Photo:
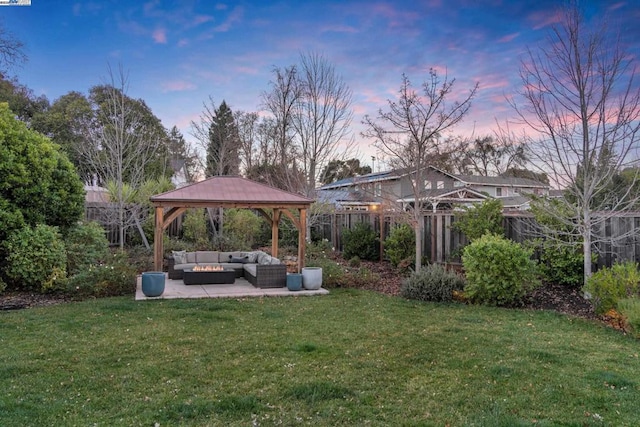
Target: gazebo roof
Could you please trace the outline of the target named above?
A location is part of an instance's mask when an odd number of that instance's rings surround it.
[[[151,197],[150,200],[157,206],[191,206],[256,207],[281,207],[285,208],[308,207],[314,200],[270,186],[237,176],[215,176],[205,180]]]

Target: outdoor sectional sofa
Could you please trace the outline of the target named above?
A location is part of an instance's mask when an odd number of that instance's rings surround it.
[[[175,251],[168,258],[168,279],[183,279],[183,269],[190,269],[197,265],[204,266],[221,266],[228,269],[234,269],[236,278],[243,277],[256,287],[261,288],[273,288],[286,286],[286,267],[280,260],[261,251],[243,252],[195,251],[197,252]]]

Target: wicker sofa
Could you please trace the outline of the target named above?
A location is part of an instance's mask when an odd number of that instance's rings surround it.
[[[204,266],[221,266],[225,268],[235,270],[236,278],[243,277],[256,287],[263,288],[274,288],[286,286],[286,267],[280,260],[261,251],[245,252],[236,251],[232,252],[206,251],[189,252],[183,251],[175,251],[168,257],[168,279],[183,279],[183,269],[192,268],[197,265]]]

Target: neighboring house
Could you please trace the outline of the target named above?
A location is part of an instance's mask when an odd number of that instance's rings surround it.
[[[528,194],[549,195],[549,185],[528,179],[505,177],[492,177],[451,174],[430,166],[424,171],[420,196],[420,201],[432,210],[450,210],[460,206],[480,202],[488,198],[500,198],[505,210],[525,210],[529,208]],[[334,203],[338,209],[366,211],[378,209],[380,205],[396,204],[404,207],[416,203],[411,184],[412,174],[399,170],[380,172],[345,179],[320,187],[317,192],[319,200]]]

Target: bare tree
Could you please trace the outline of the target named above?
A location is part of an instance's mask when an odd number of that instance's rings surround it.
[[[257,160],[257,139],[259,120],[258,114],[254,112],[249,113],[242,111],[236,111],[235,115],[238,131],[239,143],[239,152],[241,161],[245,174],[252,169],[255,160]]]
[[[354,143],[349,138],[352,115],[352,92],[341,77],[336,72],[334,67],[322,55],[312,53],[305,55],[301,55],[301,63],[298,75],[300,96],[294,106],[293,122],[300,151],[302,167],[305,176],[304,191],[307,196],[313,197],[317,183],[321,181],[322,168],[331,160],[337,157],[348,158],[350,149]]]
[[[4,72],[8,69],[20,65],[26,61],[27,57],[24,51],[24,44],[5,28],[1,22],[0,25],[0,71]]]
[[[522,62],[520,75],[523,85],[521,92],[522,105],[512,102],[518,115],[533,131],[535,136],[529,140],[533,162],[541,167],[558,187],[565,190],[566,198],[540,206],[562,227],[547,230],[547,237],[557,236],[561,240],[582,241],[584,260],[584,281],[591,275],[592,248],[606,237],[597,232],[608,219],[636,206],[639,200],[632,190],[640,176],[634,172],[630,185],[612,193],[610,185],[613,177],[623,169],[638,167],[638,132],[640,128],[640,94],[631,60],[621,48],[621,42],[608,34],[605,23],[586,22],[577,1],[573,1],[564,9],[562,22],[552,28],[546,44],[528,55]],[[627,234],[617,238],[628,238]]]
[[[466,174],[472,174],[484,176],[498,176],[503,174],[509,169],[526,166],[527,160],[525,152],[525,147],[521,144],[515,142],[508,134],[502,133],[497,133],[495,138],[489,135],[482,137],[475,138],[471,143],[461,160],[460,172]]]
[[[109,66],[108,73],[108,83],[100,88],[99,108],[91,124],[87,127],[89,135],[87,139],[90,143],[84,145],[80,154],[99,182],[106,184],[111,183],[117,215],[117,224],[119,232],[120,247],[123,248],[125,232],[128,228],[135,226],[139,227],[139,209],[135,209],[134,196],[136,189],[141,188],[146,179],[147,166],[156,160],[156,154],[161,146],[163,135],[157,132],[146,116],[140,113],[139,105],[126,95],[129,85],[127,76],[121,65],[116,77]]]
[[[471,101],[477,90],[477,84],[459,101],[448,104],[448,98],[452,95],[455,79],[449,80],[446,75],[442,80],[432,68],[427,80],[421,84],[421,94],[413,88],[407,76],[403,74],[397,101],[388,100],[388,111],[379,110],[378,116],[374,119],[366,115],[363,122],[368,128],[362,135],[374,139],[376,148],[396,164],[406,170],[411,177],[411,183],[414,205],[410,208],[412,212],[412,223],[416,238],[416,271],[420,271],[421,265],[423,240],[422,201],[425,197],[423,180],[425,172],[432,158],[438,159],[446,149],[443,144],[446,139],[439,138],[443,132],[450,129],[460,122],[470,109]]]

